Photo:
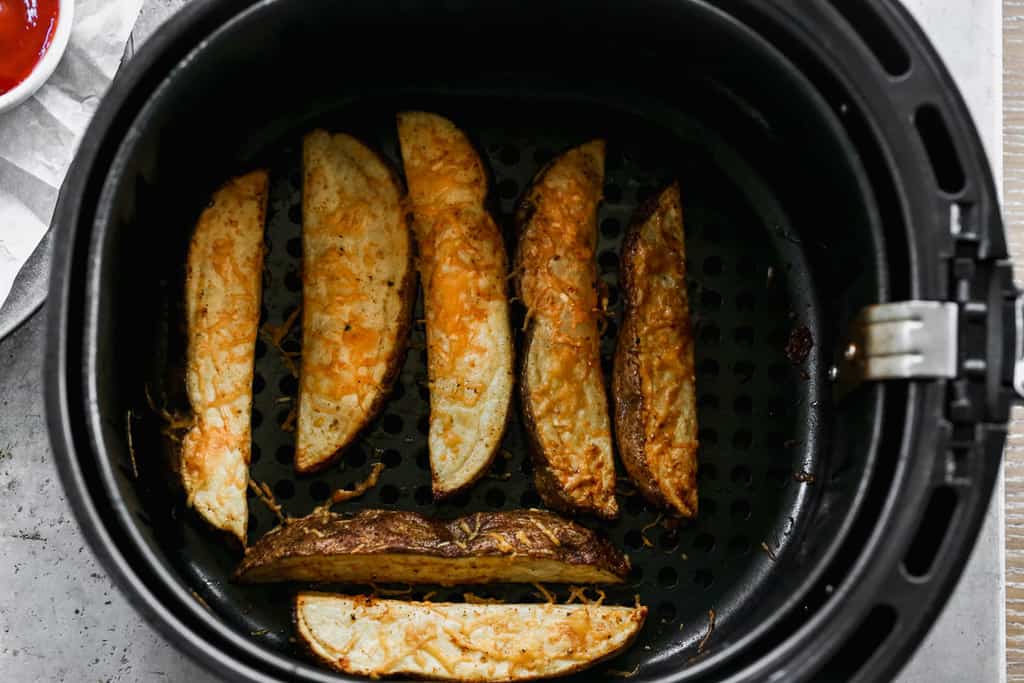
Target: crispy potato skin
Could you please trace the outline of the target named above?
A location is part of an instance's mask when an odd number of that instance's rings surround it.
[[[684,517],[696,517],[698,510],[697,483],[697,422],[694,369],[694,345],[687,298],[685,244],[679,186],[673,183],[639,211],[624,241],[620,272],[624,297],[624,315],[616,349],[613,376],[616,434],[621,457],[626,469],[645,497],[655,504],[673,509]]]
[[[406,112],[398,115],[398,129],[418,251],[417,261],[424,292],[431,409],[428,437],[434,497],[441,500],[468,488],[486,471],[499,449],[508,418],[513,384],[513,351],[507,301],[507,262],[502,235],[484,204],[487,193],[486,176],[481,159],[465,135],[448,120],[431,113]]]
[[[519,295],[527,310],[527,326],[520,377],[524,419],[530,439],[538,491],[547,506],[569,512],[588,512],[609,519],[618,515],[610,419],[600,362],[599,331],[600,308],[596,262],[596,212],[603,186],[604,164],[604,142],[598,139],[564,153],[540,172],[525,196],[516,217],[520,232],[516,269]]]
[[[595,605],[430,603],[305,592],[297,594],[294,605],[294,618],[299,638],[314,661],[343,673],[374,677],[398,676],[473,683],[535,680],[574,673],[619,654],[632,644],[646,620],[647,608]]]
[[[446,522],[403,511],[365,510],[350,518],[330,513],[315,513],[268,533],[248,549],[233,578],[242,583],[292,580],[353,582],[474,583],[539,581],[593,583],[617,583],[629,573],[629,561],[609,543],[585,528],[551,513],[538,510],[526,510],[478,513]],[[544,577],[530,572],[537,566],[544,568]]]
[[[302,474],[328,466],[380,410],[400,370],[407,344],[415,286],[410,232],[398,178],[377,154],[349,136],[317,130],[306,136],[304,146],[303,229],[303,338],[295,469]]]
[[[266,171],[256,171],[228,182],[216,192],[209,207],[202,212],[191,240],[186,269],[185,300],[187,336],[186,389],[195,421],[183,440],[178,468],[189,504],[213,527],[226,531],[245,544],[248,516],[246,493],[251,446],[251,409],[255,346],[260,310],[263,254],[263,238],[268,179]]]

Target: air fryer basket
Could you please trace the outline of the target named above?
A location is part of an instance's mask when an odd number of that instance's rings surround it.
[[[65,191],[57,217],[66,240],[56,260],[50,388],[51,413],[66,484],[92,543],[159,627],[217,671],[250,678],[338,679],[305,663],[291,639],[290,586],[235,586],[228,581],[239,551],[203,527],[168,483],[161,418],[149,408],[145,391],[172,409],[181,406],[181,280],[189,232],[214,188],[229,176],[259,166],[271,169],[262,322],[279,326],[301,302],[301,135],[316,126],[356,134],[400,168],[393,114],[412,107],[446,114],[470,134],[492,172],[490,201],[512,247],[511,210],[537,169],[560,150],[600,135],[610,146],[597,258],[612,310],[602,349],[607,374],[621,308],[617,274],[620,240],[637,205],[673,178],[682,184],[697,362],[701,512],[697,520],[681,523],[650,508],[621,477],[622,517],[611,523],[582,519],[631,555],[634,571],[627,584],[608,590],[608,601],[648,604],[652,615],[633,649],[579,680],[628,670],[636,680],[757,679],[767,676],[869,679],[900,666],[960,571],[990,492],[1005,430],[1009,273],[988,169],[959,99],[934,99],[946,76],[903,13],[844,2],[844,16],[822,1],[795,10],[786,3],[660,2],[573,12],[571,2],[499,6],[354,4],[232,1],[211,3],[176,20],[108,99],[76,164],[82,176]],[[423,327],[417,323],[401,376],[382,414],[334,468],[302,478],[292,472],[294,434],[284,428],[298,384],[275,348],[259,341],[254,389],[252,476],[269,484],[290,515],[306,514],[336,488],[360,482],[378,460],[386,466],[377,488],[335,509],[398,508],[443,516],[538,505],[520,422],[514,419],[493,469],[471,492],[439,505],[430,499],[425,436],[428,408]],[[865,384],[839,399],[832,382],[855,317],[864,307],[894,299],[947,299],[955,294],[963,308],[963,377]],[[903,80],[928,104],[911,120],[885,118],[902,100],[888,91]],[[530,586],[486,586],[471,591],[512,601],[542,600]],[[274,515],[250,497],[250,542],[272,527]],[[410,595],[460,600],[464,588],[423,586]],[[827,54],[800,26],[849,48]],[[298,324],[283,342],[286,350],[301,351]],[[129,457],[126,425],[131,423],[138,477]],[[950,205],[957,205],[958,236],[948,232]]]

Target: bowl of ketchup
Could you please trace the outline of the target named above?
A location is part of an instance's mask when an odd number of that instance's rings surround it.
[[[74,0],[0,0],[0,112],[8,110],[21,103],[36,91],[52,74],[66,49],[71,32],[74,6]]]

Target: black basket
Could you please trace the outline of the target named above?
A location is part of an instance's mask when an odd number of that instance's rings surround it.
[[[301,135],[318,126],[354,134],[399,165],[394,114],[406,108],[433,110],[451,118],[473,138],[492,173],[491,201],[510,245],[512,206],[538,169],[557,152],[596,136],[608,139],[608,171],[599,222],[598,264],[614,313],[601,345],[607,377],[621,308],[617,272],[620,241],[637,205],[672,179],[681,181],[696,348],[700,451],[700,516],[686,523],[652,510],[622,477],[618,521],[580,520],[629,553],[635,570],[625,585],[607,591],[611,602],[648,604],[652,615],[632,650],[578,679],[634,670],[636,680],[875,678],[894,672],[913,648],[962,569],[991,492],[1007,422],[1010,333],[1003,326],[1011,289],[991,176],[962,103],[918,30],[903,12],[872,2],[799,5],[783,2],[655,2],[580,8],[569,2],[429,5],[224,1],[184,11],[129,65],[91,127],[58,209],[49,364],[50,418],[69,496],[94,547],[156,625],[214,669],[239,677],[338,680],[306,663],[292,641],[290,600],[297,586],[237,586],[227,581],[239,554],[186,510],[157,454],[167,448],[143,388],[174,405],[183,353],[179,308],[186,246],[197,215],[223,179],[261,165],[271,170],[263,320],[280,325],[301,301]],[[305,514],[337,488],[362,480],[378,460],[387,466],[376,488],[336,509],[393,508],[442,515],[539,505],[517,409],[492,472],[468,492],[440,505],[431,501],[425,438],[428,410],[423,329],[418,324],[399,380],[381,415],[333,468],[300,478],[292,468],[294,434],[282,429],[298,384],[273,347],[257,344],[252,477],[267,482],[290,515]],[[957,301],[964,309],[959,377],[865,385],[839,400],[830,379],[852,320],[865,305],[910,298]],[[472,591],[516,602],[543,599],[529,586],[487,586]],[[275,518],[251,497],[250,541],[271,528]],[[129,463],[125,414],[133,415],[139,479]],[[955,203],[963,229],[952,235],[947,216]],[[436,599],[463,599],[458,588],[440,588]],[[813,341],[806,356],[790,343],[800,337]],[[283,346],[300,351],[297,325]]]

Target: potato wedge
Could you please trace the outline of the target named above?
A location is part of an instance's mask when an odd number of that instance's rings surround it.
[[[304,592],[295,597],[295,620],[299,637],[316,661],[344,673],[373,677],[398,675],[449,681],[525,681],[564,675],[579,671],[622,652],[634,641],[646,618],[647,608],[576,604],[475,604],[412,602],[357,596]]]
[[[595,257],[597,221],[596,212],[603,188],[604,142],[598,139],[564,153],[540,173],[528,191],[516,216],[520,231],[517,265],[519,297],[527,308],[527,328],[520,382],[525,422],[530,436],[537,490],[546,504],[559,510],[589,512],[609,519],[617,515],[611,429],[599,348],[599,320],[601,315]]]
[[[255,348],[260,313],[264,228],[268,180],[266,171],[256,171],[228,182],[214,194],[211,204],[201,213],[192,238],[188,255],[185,288],[185,307],[187,334],[186,389],[194,420],[183,440],[178,468],[190,507],[214,527],[234,535],[244,545],[246,541],[248,514],[246,494],[251,446],[251,414]]]
[[[434,520],[406,511],[365,510],[351,518],[319,511],[271,531],[248,549],[233,578],[242,583],[276,582],[289,580],[356,583],[385,582],[454,584],[508,582],[619,583],[628,575],[630,567],[626,557],[590,530],[546,511],[530,510],[478,513],[450,521]]]
[[[683,218],[678,184],[674,183],[639,210],[623,244],[620,273],[624,298],[624,316],[617,344],[613,375],[616,435],[623,463],[644,496],[657,505],[673,509],[685,517],[695,517],[699,508],[696,483],[698,434],[694,365],[694,345],[688,305]]]
[[[502,234],[484,205],[488,185],[481,159],[465,135],[448,120],[431,113],[409,112],[398,114],[398,130],[418,249],[418,265],[424,293],[431,411],[428,438],[434,498],[442,499],[469,487],[484,473],[498,451],[507,421],[513,385],[513,351],[507,302],[507,261]]]
[[[410,325],[414,285],[411,238],[398,178],[378,155],[350,136],[317,130],[307,135],[304,142],[303,229],[303,338],[295,469],[303,474],[329,465],[379,411],[401,367]]]

